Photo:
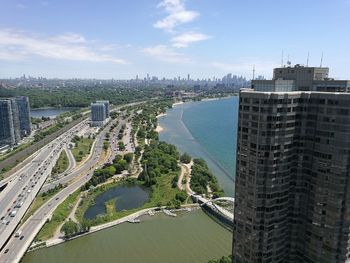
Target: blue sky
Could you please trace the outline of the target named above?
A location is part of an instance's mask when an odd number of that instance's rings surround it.
[[[281,64],[281,52],[284,51],[286,62],[288,54],[292,63],[306,64],[307,52],[310,52],[310,65],[319,66],[321,54],[324,51],[324,65],[330,67],[330,77],[350,79],[350,0],[296,0],[292,1],[270,0],[97,0],[1,0],[0,33],[0,77],[14,77],[22,75],[67,78],[105,78],[126,79],[145,76],[147,73],[161,77],[187,76],[188,72],[194,78],[221,77],[229,72],[251,78],[253,64],[256,68],[256,74],[271,77],[272,68]]]

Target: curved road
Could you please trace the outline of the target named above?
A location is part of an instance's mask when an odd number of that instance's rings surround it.
[[[103,143],[105,136],[111,125],[110,123],[98,136],[96,140],[95,147],[89,160],[72,173],[72,177],[76,177],[76,180],[71,184],[62,190],[54,196],[34,213],[19,229],[21,232],[22,239],[12,236],[2,251],[6,251],[8,249],[7,253],[2,252],[0,255],[0,262],[4,263],[6,262],[10,263],[18,262],[22,257],[30,245],[37,234],[43,226],[48,218],[49,219],[56,208],[64,200],[72,193],[86,183],[92,177],[92,168],[97,168],[93,166],[98,162],[101,157],[101,154],[103,150]]]

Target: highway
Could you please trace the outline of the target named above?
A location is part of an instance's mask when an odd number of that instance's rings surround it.
[[[13,263],[18,262],[25,253],[35,237],[45,223],[52,215],[52,214],[59,204],[65,200],[68,196],[87,182],[91,178],[93,171],[100,162],[101,156],[103,149],[103,142],[106,134],[109,130],[110,126],[115,122],[111,122],[97,137],[89,159],[82,165],[76,168],[69,176],[74,181],[54,196],[35,212],[19,229],[21,233],[19,237],[12,236],[2,250],[0,257],[0,263],[10,262]]]
[[[0,193],[0,215],[1,219],[0,226],[0,248],[2,248],[5,243],[17,226],[47,178],[50,174],[52,169],[56,162],[63,148],[71,139],[75,132],[81,129],[87,122],[83,121],[41,149],[37,153],[33,160],[28,164],[11,176],[12,180],[8,181],[7,187]]]
[[[20,236],[14,235],[15,230],[25,213],[44,184],[57,160],[61,152],[71,140],[73,136],[87,124],[87,120],[84,120],[39,150],[31,156],[31,161],[9,177],[5,179],[8,184],[6,188],[0,193],[0,211],[1,215],[0,228],[0,262],[18,262],[24,254],[39,231],[50,217],[57,206],[69,195],[88,181],[92,177],[92,172],[100,162],[105,134],[109,131],[111,126],[115,121],[110,122],[99,134],[94,143],[89,159],[81,165],[72,170],[68,175],[60,178],[55,182],[44,185],[44,190],[48,190],[59,183],[64,184],[69,182],[70,184],[42,206],[24,223],[16,233],[20,233]],[[122,106],[131,106],[143,103],[143,101]],[[111,110],[112,111],[120,109],[121,107]],[[112,156],[116,153],[112,151]],[[120,129],[121,125],[116,129]]]

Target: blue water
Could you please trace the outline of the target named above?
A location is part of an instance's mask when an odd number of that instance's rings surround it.
[[[83,217],[87,219],[92,219],[99,215],[102,215],[106,213],[106,208],[105,203],[115,198],[116,198],[115,207],[116,211],[128,210],[140,207],[144,204],[149,200],[149,193],[147,189],[141,186],[135,185],[123,185],[117,186],[112,188],[105,192],[97,196],[94,201],[94,204],[87,209]]]
[[[186,152],[195,157],[205,159],[210,169],[218,179],[220,185],[228,196],[234,196],[234,185],[233,181],[235,176],[236,150],[237,119],[238,117],[238,97],[232,97],[230,98],[217,100],[185,103],[174,107],[168,110],[166,116],[159,118],[159,124],[164,129],[160,134],[160,140],[176,145],[180,152]]]
[[[65,112],[71,111],[76,109],[78,108],[39,108],[37,109],[31,109],[31,117],[39,118],[44,117],[56,118],[59,115]]]

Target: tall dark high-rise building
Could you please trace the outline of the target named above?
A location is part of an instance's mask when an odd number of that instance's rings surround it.
[[[1,104],[0,109],[0,113],[1,117],[0,122],[0,146],[8,145],[12,146],[16,144],[25,136],[30,134],[31,130],[29,103],[28,97],[17,97],[15,98],[1,98],[0,100]]]
[[[273,89],[264,91],[242,90],[240,94],[237,148],[237,166],[235,185],[235,200],[233,246],[233,262],[316,262],[346,262],[349,258],[350,194],[350,94],[345,92],[296,91],[277,92]],[[327,83],[328,88],[335,83]],[[319,86],[322,80],[317,80]],[[311,87],[315,87],[314,80]],[[290,80],[286,77],[281,79]]]
[[[13,118],[11,101],[6,99],[0,99],[0,147],[7,145],[11,145],[9,146],[15,145],[16,141],[15,133],[14,131]]]
[[[26,136],[30,135],[31,131],[30,111],[30,108],[29,101],[28,97],[20,96],[21,97],[16,97],[16,103],[17,101],[19,119],[21,136]]]
[[[21,127],[19,116],[19,110],[17,102],[15,98],[10,98],[8,99],[11,103],[11,107],[12,115],[13,127],[14,131],[15,141],[17,143],[21,140],[22,136],[21,138],[20,125]]]

